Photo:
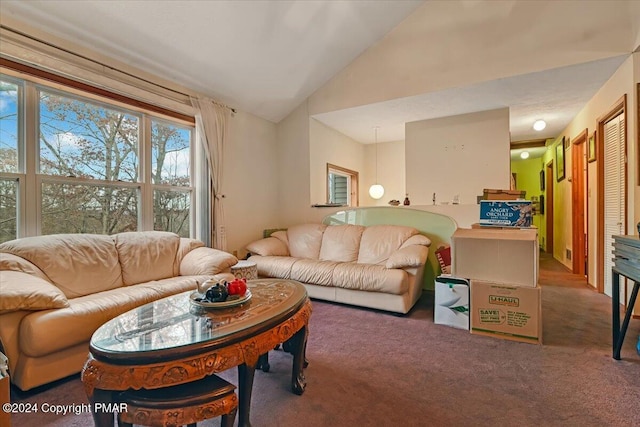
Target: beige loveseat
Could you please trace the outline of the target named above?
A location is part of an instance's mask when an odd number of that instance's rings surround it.
[[[21,389],[26,390],[80,372],[88,354],[88,343],[93,332],[101,325],[117,315],[148,302],[195,288],[198,283],[214,276],[230,275],[230,267],[238,261],[235,257],[225,252],[205,247],[202,242],[166,232],[129,232],[110,236],[82,234],[64,234],[24,238],[0,244],[0,339],[10,363],[11,381]]]
[[[406,314],[419,298],[422,290],[422,278],[431,240],[412,227],[389,225],[375,225],[371,226],[347,225],[303,224],[290,227],[285,231],[274,232],[271,236],[251,243],[246,248],[252,255],[249,259],[257,264],[259,277],[272,277],[297,280],[305,284],[310,297]]]

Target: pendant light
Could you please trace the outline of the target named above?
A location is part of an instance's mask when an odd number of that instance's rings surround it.
[[[377,137],[378,127],[375,127],[375,166],[376,170],[375,177],[375,182],[369,189],[369,194],[372,198],[377,200],[382,198],[384,194],[384,187],[378,183],[378,177],[377,173],[378,169],[378,144]]]

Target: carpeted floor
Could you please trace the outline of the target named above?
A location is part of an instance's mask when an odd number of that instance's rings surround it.
[[[640,358],[634,350],[640,331],[640,319],[632,320],[622,352],[623,360],[617,361],[611,358],[611,299],[586,287],[584,279],[571,274],[559,263],[544,256],[541,260],[544,342],[541,346],[473,335],[466,331],[433,324],[433,293],[425,293],[415,308],[405,317],[314,300],[307,354],[310,364],[306,371],[307,389],[301,397],[289,392],[291,356],[278,350],[270,353],[271,372],[256,372],[251,412],[253,427],[377,426],[640,426]],[[13,402],[60,404],[87,403],[78,375],[30,393],[12,392]],[[39,412],[12,416],[13,427],[92,426],[92,419],[89,413],[59,415]],[[222,373],[228,380],[235,381],[236,370]],[[219,419],[199,424],[217,427]]]

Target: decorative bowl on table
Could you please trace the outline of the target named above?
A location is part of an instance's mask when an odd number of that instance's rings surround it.
[[[220,282],[216,282],[212,280],[208,280],[203,283],[198,285],[198,290],[194,292],[190,295],[190,301],[196,305],[207,308],[223,308],[230,307],[242,304],[251,299],[251,293],[246,284],[246,279],[240,279],[236,278],[230,282],[224,281]]]
[[[194,292],[190,295],[190,299],[193,304],[201,307],[208,308],[225,308],[232,307],[243,304],[250,300],[252,296],[251,291],[247,290],[244,295],[240,296],[233,296],[227,297],[227,299],[223,301],[210,302],[210,301],[204,298],[204,295],[198,292]]]

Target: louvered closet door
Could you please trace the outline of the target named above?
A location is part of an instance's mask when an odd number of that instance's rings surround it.
[[[613,246],[613,235],[624,235],[625,213],[624,201],[625,189],[625,130],[623,114],[604,124],[604,235],[605,250],[604,265],[605,293],[611,296],[612,284],[612,276],[611,269],[613,265]]]

